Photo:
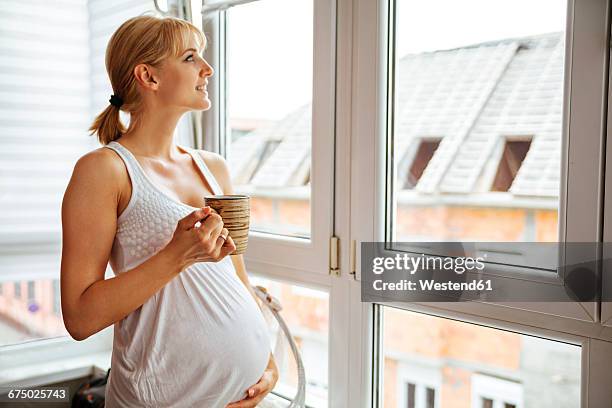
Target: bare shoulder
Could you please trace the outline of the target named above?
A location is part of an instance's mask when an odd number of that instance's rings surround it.
[[[81,156],[77,161],[74,167],[73,178],[84,179],[89,182],[94,182],[98,181],[106,185],[115,185],[117,188],[123,185],[123,179],[127,177],[127,173],[122,160],[115,152],[106,148],[100,147]]]
[[[78,200],[82,199],[84,195],[91,195],[101,198],[104,196],[108,197],[112,197],[114,201],[118,203],[127,183],[129,187],[129,180],[125,166],[119,156],[114,152],[109,149],[101,147],[87,153],[79,158],[76,163],[63,200],[73,197]]]
[[[214,152],[203,150],[196,150],[202,157],[225,194],[233,194],[233,189],[228,165],[224,157]]]
[[[91,168],[95,168],[98,166],[103,166],[104,170],[111,171],[119,171],[123,169],[122,161],[116,153],[107,148],[101,147],[85,154],[78,159],[75,167],[83,170],[87,170]]]

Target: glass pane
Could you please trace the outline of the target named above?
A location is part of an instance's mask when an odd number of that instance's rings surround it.
[[[328,395],[328,337],[329,315],[329,296],[327,292],[280,282],[252,275],[250,284],[264,286],[282,305],[281,315],[289,328],[299,350],[304,366],[306,382],[307,405],[314,407],[327,407]],[[289,345],[274,323],[274,318],[264,307],[264,315],[270,324],[272,345],[276,362],[279,368],[280,376],[274,392],[291,399],[295,395],[298,382],[297,377],[297,367]]]
[[[383,397],[383,407],[410,407],[411,398],[416,398],[416,407],[431,407],[442,408],[457,407],[572,408],[580,406],[581,347],[573,345],[443,318],[382,306],[383,319],[382,362],[384,372]],[[417,392],[412,394],[406,383],[414,384]]]
[[[395,208],[391,227],[393,241],[459,241],[524,242],[557,241],[561,152],[566,7],[566,0],[514,1],[469,0],[458,2],[451,0],[396,0],[393,130],[393,187]]]
[[[227,109],[226,138],[227,157],[235,192],[251,195],[251,230],[306,238],[310,236],[310,192],[311,108],[313,80],[313,0],[262,0],[254,3],[233,7],[226,12]]]

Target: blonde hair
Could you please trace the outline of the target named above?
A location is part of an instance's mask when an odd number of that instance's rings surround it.
[[[201,47],[205,44],[205,36],[197,27],[186,21],[175,17],[163,17],[155,15],[141,15],[125,21],[114,33],[110,39],[106,50],[105,61],[106,68],[112,87],[114,95],[120,97],[123,102],[120,108],[111,104],[96,117],[89,129],[90,135],[97,134],[100,144],[105,145],[118,138],[127,131],[120,119],[120,110],[131,113],[130,128],[134,125],[134,113],[139,111],[142,107],[142,98],[138,90],[133,71],[138,64],[147,64],[153,66],[159,66],[164,59],[172,56],[177,57],[186,49],[191,38],[194,33]]]

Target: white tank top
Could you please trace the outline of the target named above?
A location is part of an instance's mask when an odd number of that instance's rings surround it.
[[[228,403],[243,399],[249,387],[257,383],[267,366],[270,350],[267,325],[256,302],[237,275],[230,257],[226,256],[221,262],[202,262],[191,265],[174,278],[140,307],[115,324],[110,375],[106,391],[106,407],[225,407]],[[196,209],[169,197],[151,181],[130,151],[118,142],[112,142],[105,146],[115,151],[124,161],[131,181],[132,191],[129,203],[117,220],[117,229],[109,262],[116,276],[137,266],[162,249],[172,238],[177,221]],[[223,193],[201,156],[191,148],[179,147],[190,154],[215,194]]]

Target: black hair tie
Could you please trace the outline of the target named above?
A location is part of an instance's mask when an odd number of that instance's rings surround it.
[[[120,97],[113,94],[110,98],[109,100],[110,104],[119,108],[122,106],[123,102],[123,101]]]

